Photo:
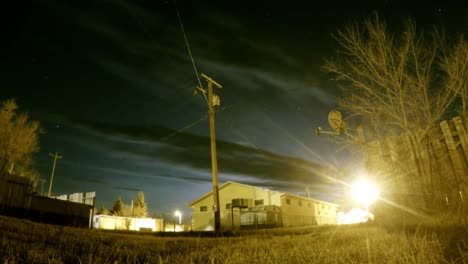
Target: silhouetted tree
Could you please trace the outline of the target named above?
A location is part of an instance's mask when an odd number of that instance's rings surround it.
[[[11,174],[15,174],[20,176],[24,176],[34,180],[38,179],[38,174],[32,167],[32,155],[39,150],[39,146],[38,137],[41,130],[39,122],[35,121],[31,121],[26,113],[18,113],[18,107],[14,99],[10,99],[1,103],[0,114],[0,174],[7,172]]]
[[[123,216],[125,215],[124,208],[125,206],[121,198],[119,197],[114,204],[111,211],[112,214],[118,216]]]
[[[143,192],[138,192],[138,193],[134,206],[133,215],[136,217],[147,217],[148,211],[147,205],[145,201],[144,194]]]

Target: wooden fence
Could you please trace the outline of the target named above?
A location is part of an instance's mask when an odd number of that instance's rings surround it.
[[[32,182],[26,178],[8,175],[2,175],[0,178],[0,215],[12,216],[13,217],[24,218],[39,222],[61,225],[84,227],[89,227],[91,223],[92,213],[94,206],[90,205],[60,200],[39,195],[32,193],[33,188]]]
[[[443,121],[437,126],[427,131],[418,131],[414,133],[407,133],[396,136],[391,136],[384,139],[366,143],[363,148],[364,160],[368,172],[376,177],[382,189],[382,196],[387,197],[393,202],[411,208],[423,209],[427,211],[450,211],[464,214],[468,212],[467,190],[468,186],[468,125],[459,116],[449,120]]]

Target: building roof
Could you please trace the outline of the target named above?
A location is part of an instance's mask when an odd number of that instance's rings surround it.
[[[301,196],[285,193],[281,196],[284,197],[292,197],[294,198],[303,200],[316,202],[328,204],[332,205],[339,206],[338,204],[328,202],[316,199]]]
[[[219,191],[230,185],[234,185],[257,189],[264,190],[272,192],[276,192],[281,194],[285,194],[284,193],[277,191],[270,190],[265,188],[262,188],[250,185],[239,183],[231,181],[228,181],[219,186]],[[189,203],[188,206],[190,207],[209,196],[212,195],[212,191],[210,191],[195,200]]]
[[[293,197],[311,201],[324,203],[328,204],[337,205],[337,204],[327,202],[315,199],[299,196],[278,191],[270,190],[271,189],[262,188],[250,185],[240,183],[229,181],[228,181],[219,186],[219,191],[225,188],[230,185],[234,185],[263,190],[271,192],[275,192],[278,193],[283,196]],[[193,201],[188,204],[189,208],[193,206],[200,201],[211,195],[212,195],[212,191],[210,191]]]

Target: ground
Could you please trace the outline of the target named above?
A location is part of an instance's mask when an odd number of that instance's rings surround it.
[[[117,232],[64,227],[34,223],[28,221],[4,217],[0,217],[0,257],[3,263],[440,263],[445,262],[468,263],[468,231],[466,226],[461,225],[439,226],[394,226],[388,227],[376,224],[341,226],[287,228],[252,230],[226,234],[217,238],[208,233],[165,234],[161,233]]]

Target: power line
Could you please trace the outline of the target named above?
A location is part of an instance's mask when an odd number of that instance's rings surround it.
[[[192,127],[201,121],[207,118],[208,116],[208,114],[206,114],[199,119],[180,129],[175,131],[167,136],[160,139],[164,141],[165,141],[179,133],[180,133],[187,129]]]
[[[199,84],[199,87],[203,87],[199,76],[198,71],[196,67],[194,60],[187,37],[181,18],[179,11],[177,7],[176,0],[173,0],[173,1],[176,11],[179,23],[180,26],[183,34],[185,43],[193,66],[193,68]],[[208,100],[205,94],[203,94],[206,101],[208,104]]]
[[[173,132],[170,134],[166,136],[161,138],[161,140],[165,141],[174,136],[192,127],[197,124],[201,121],[205,119],[210,115],[207,113],[199,119],[178,130]],[[233,104],[232,104],[217,110],[217,112],[221,112],[234,106]]]

